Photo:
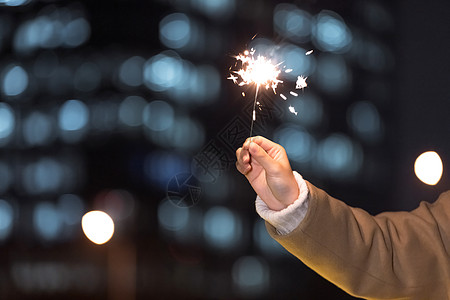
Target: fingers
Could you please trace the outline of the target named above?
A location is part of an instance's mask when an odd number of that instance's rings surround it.
[[[272,149],[280,147],[281,146],[264,137],[260,136],[255,136],[257,137],[253,137],[246,140],[246,144],[248,140],[257,144],[261,147],[267,152]]]
[[[236,163],[236,167],[240,173],[241,172],[244,176],[245,175],[251,170],[250,159],[250,155],[247,149],[240,148],[236,150],[236,155],[237,159]]]
[[[252,159],[259,163],[263,168],[270,172],[270,171],[275,170],[276,166],[276,164],[274,160],[269,155],[260,145],[255,142],[251,142],[249,146],[249,152],[252,157]]]

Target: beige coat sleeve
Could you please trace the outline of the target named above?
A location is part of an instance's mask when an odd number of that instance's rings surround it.
[[[363,210],[350,207],[307,182],[310,193],[309,209],[305,218],[296,229],[287,235],[279,235],[274,227],[266,222],[267,229],[272,237],[317,273],[352,295],[369,299],[416,299],[420,300],[443,299],[450,299],[450,261],[449,257],[450,237],[450,192],[443,193],[434,204],[422,202],[418,208],[410,212],[386,212],[373,217]]]

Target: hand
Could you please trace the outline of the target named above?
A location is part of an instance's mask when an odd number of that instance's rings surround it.
[[[268,206],[270,209],[278,211],[284,209],[295,201],[299,196],[299,189],[291,168],[288,159],[285,149],[280,145],[260,136],[256,136],[246,140],[241,148],[237,149],[236,154],[237,158],[236,167],[248,180],[255,191]]]

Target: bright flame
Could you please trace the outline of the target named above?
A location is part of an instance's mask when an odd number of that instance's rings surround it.
[[[83,216],[82,221],[82,228],[87,238],[96,244],[103,244],[109,241],[113,235],[114,231],[114,223],[112,219],[109,215],[104,212],[100,211],[90,211]]]
[[[441,159],[437,153],[433,151],[429,151],[421,154],[416,160],[414,166],[415,173],[418,178],[423,182],[429,185],[436,185],[441,178],[443,171],[443,164]]]
[[[272,64],[271,60],[263,56],[259,56],[255,59],[253,55],[255,51],[252,49],[250,52],[247,50],[242,54],[235,56],[236,60],[241,61],[242,65],[242,68],[233,72],[238,75],[238,77],[232,74],[228,78],[240,86],[254,84],[258,86],[265,86],[267,89],[271,87],[275,94],[278,83],[282,83],[283,81],[278,79],[278,77],[281,72],[276,64]]]

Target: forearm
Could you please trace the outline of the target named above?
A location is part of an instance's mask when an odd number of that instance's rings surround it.
[[[280,235],[272,225],[268,225],[269,234],[289,251],[322,276],[351,294],[356,296],[381,299],[393,299],[397,297],[411,296],[404,299],[420,299],[419,294],[431,288],[438,289],[440,284],[436,279],[443,277],[435,271],[442,269],[441,264],[449,263],[444,254],[440,255],[442,249],[434,249],[439,243],[423,243],[427,239],[440,241],[439,233],[427,221],[423,221],[414,214],[406,213],[385,214],[375,217],[362,210],[349,207],[344,203],[329,196],[324,192],[308,183],[309,195],[309,207],[306,216],[296,229],[286,235]],[[427,218],[427,210],[425,206],[420,213],[422,218]],[[411,222],[417,227],[411,228]],[[437,255],[433,255],[433,251],[438,251]]]

